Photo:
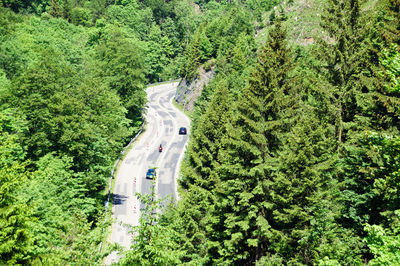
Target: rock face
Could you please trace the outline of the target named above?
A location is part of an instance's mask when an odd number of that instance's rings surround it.
[[[177,88],[175,97],[175,101],[183,105],[184,110],[192,111],[196,100],[201,94],[204,87],[211,81],[215,74],[213,70],[205,71],[202,67],[199,71],[199,78],[195,79],[190,83],[185,79],[182,79]]]

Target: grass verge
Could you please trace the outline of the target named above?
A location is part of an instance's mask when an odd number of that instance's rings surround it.
[[[190,121],[192,118],[192,112],[189,111],[184,109],[183,105],[175,101],[175,99],[173,99],[172,102],[173,105],[182,112],[188,117],[189,117]]]

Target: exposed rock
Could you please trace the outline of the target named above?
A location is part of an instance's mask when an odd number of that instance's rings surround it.
[[[196,100],[201,94],[203,89],[213,78],[215,73],[212,69],[206,72],[203,68],[199,68],[199,78],[193,80],[190,84],[186,79],[182,79],[177,88],[175,97],[175,101],[183,105],[184,110],[192,111]]]

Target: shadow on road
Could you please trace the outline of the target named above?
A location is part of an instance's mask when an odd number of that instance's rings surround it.
[[[112,193],[113,205],[121,205],[126,201],[128,197],[127,196],[123,196],[118,194],[113,194]]]

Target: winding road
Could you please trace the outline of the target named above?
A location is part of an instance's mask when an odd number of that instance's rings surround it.
[[[122,246],[129,249],[133,237],[130,226],[135,226],[139,224],[140,211],[141,205],[135,194],[137,192],[144,194],[150,193],[151,185],[153,181],[145,178],[146,173],[148,168],[157,167],[157,176],[155,188],[157,198],[163,198],[171,195],[176,201],[178,197],[177,190],[177,180],[180,164],[182,160],[188,139],[188,135],[178,135],[179,127],[186,127],[189,133],[190,121],[183,113],[173,106],[172,101],[175,95],[177,83],[171,83],[150,87],[146,90],[148,99],[148,107],[146,115],[146,123],[145,130],[136,142],[132,144],[133,146],[121,164],[117,173],[114,187],[112,212],[114,221],[112,225],[112,231],[109,240],[110,243],[118,243]],[[118,252],[114,252],[107,257],[106,264],[108,265],[119,260]],[[161,153],[157,150],[160,144],[164,147]]]

